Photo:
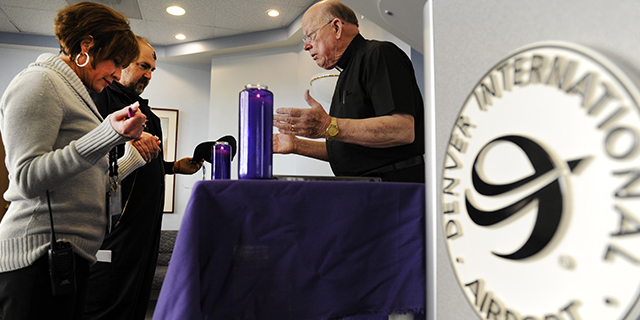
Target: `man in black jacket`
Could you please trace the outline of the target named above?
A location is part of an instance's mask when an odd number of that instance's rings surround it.
[[[145,131],[142,138],[133,143],[147,162],[145,166],[138,169],[123,180],[121,190],[121,213],[113,218],[110,232],[106,236],[101,249],[109,253],[111,258],[103,259],[91,267],[90,277],[85,309],[84,319],[144,319],[150,295],[157,260],[164,201],[164,174],[192,174],[199,170],[202,162],[192,163],[190,158],[184,158],[174,162],[163,161],[162,147],[158,137],[162,137],[160,119],[150,110],[148,100],[139,97],[148,84],[155,69],[157,57],[153,48],[145,39],[138,37],[140,56],[123,71],[119,83],[114,81],[100,94],[91,93],[92,97],[102,116],[105,117],[114,111],[138,101],[140,110],[147,116]]]

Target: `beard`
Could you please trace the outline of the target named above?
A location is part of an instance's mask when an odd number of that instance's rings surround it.
[[[144,91],[149,82],[149,80],[143,77],[141,77],[138,81],[130,83],[126,88],[132,91],[139,95]]]

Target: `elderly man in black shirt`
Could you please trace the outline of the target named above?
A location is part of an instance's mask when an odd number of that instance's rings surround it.
[[[424,107],[411,62],[404,52],[392,43],[367,40],[359,34],[358,21],[353,11],[339,1],[327,0],[315,4],[303,15],[304,50],[308,51],[319,66],[328,70],[336,67],[340,72],[332,99],[329,114],[305,91],[305,100],[312,108],[278,108],[274,117],[274,124],[280,131],[274,137],[274,153],[294,153],[330,162],[333,171],[336,176],[379,176],[384,181],[409,182],[425,182],[424,159]],[[299,138],[295,135],[310,138],[326,138],[326,143]]]

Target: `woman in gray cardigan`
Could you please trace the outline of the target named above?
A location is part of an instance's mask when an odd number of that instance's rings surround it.
[[[0,128],[6,153],[5,161],[9,174],[9,187],[4,196],[11,204],[0,225],[0,307],[3,319],[80,319],[82,315],[89,265],[95,263],[97,253],[107,229],[106,193],[109,185],[109,150],[115,146],[140,137],[146,117],[134,106],[116,112],[105,119],[101,117],[87,90],[99,92],[115,80],[119,80],[121,70],[136,58],[139,52],[136,39],[125,16],[103,5],[83,2],[60,10],[54,22],[56,36],[61,46],[60,55],[43,54],[13,79],[0,101]],[[53,280],[49,273],[49,254],[51,235],[50,204],[57,239],[68,244],[73,253],[65,255],[75,258],[75,291],[71,279],[64,275]],[[117,162],[117,178],[121,179],[145,163],[139,153],[127,143],[127,155]]]

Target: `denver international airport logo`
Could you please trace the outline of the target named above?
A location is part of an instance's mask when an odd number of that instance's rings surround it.
[[[551,42],[534,44],[520,49],[503,59],[480,80],[466,100],[451,134],[443,171],[442,202],[444,229],[452,263],[457,275],[461,289],[481,319],[520,320],[567,320],[638,319],[640,315],[640,116],[638,87],[617,66],[597,52],[575,44]]]

